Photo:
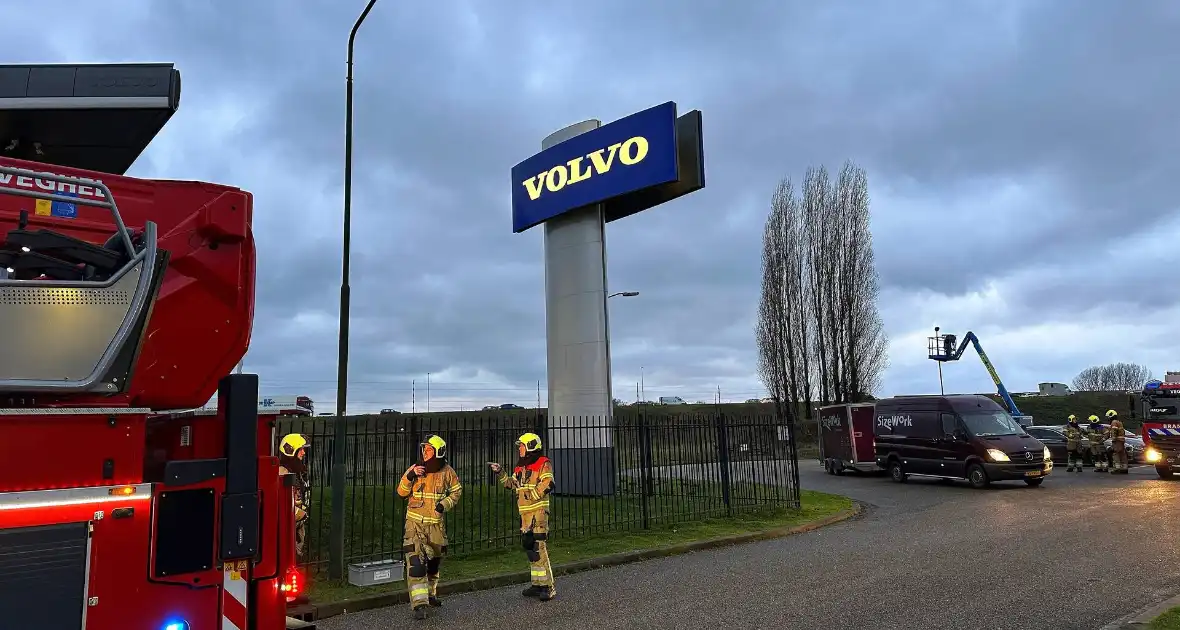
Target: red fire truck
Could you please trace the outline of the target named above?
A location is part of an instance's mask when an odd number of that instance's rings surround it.
[[[1180,373],[1168,372],[1164,381],[1151,381],[1146,384],[1141,394],[1143,423],[1142,436],[1144,443],[1144,461],[1155,466],[1158,475],[1164,479],[1174,479],[1174,473],[1180,471]]]
[[[281,477],[274,452],[273,418],[257,414],[258,376],[231,373],[249,345],[254,305],[255,264],[251,193],[232,187],[200,182],[137,179],[123,175],[179,106],[180,75],[171,64],[0,66],[0,627],[27,630],[279,630],[287,625],[286,604],[303,582],[295,568],[292,479]],[[218,412],[203,415],[167,412],[200,406],[218,393]]]

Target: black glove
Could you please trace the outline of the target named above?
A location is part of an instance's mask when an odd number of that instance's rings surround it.
[[[441,501],[436,503],[435,510],[440,514],[445,512],[445,509],[443,504]]]
[[[407,471],[406,476],[407,480],[412,483],[417,479],[417,475],[413,468],[412,468]]]

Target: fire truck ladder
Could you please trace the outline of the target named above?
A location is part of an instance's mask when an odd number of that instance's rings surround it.
[[[124,390],[138,354],[146,323],[167,263],[167,253],[157,250],[157,225],[146,221],[142,231],[134,234],[125,224],[109,187],[98,181],[0,165],[0,175],[32,179],[35,183],[51,182],[53,191],[0,187],[0,194],[103,208],[110,211],[117,230],[103,247],[49,229],[27,230],[28,213],[22,209],[19,226],[0,241],[0,344],[0,392],[117,393]],[[68,188],[91,187],[102,194],[103,200],[60,194]]]

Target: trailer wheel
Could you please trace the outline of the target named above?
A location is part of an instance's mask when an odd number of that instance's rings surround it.
[[[1173,469],[1169,466],[1156,466],[1157,475],[1162,479],[1169,480],[1173,480]]]
[[[982,466],[977,463],[973,463],[968,466],[967,473],[968,480],[973,488],[979,489],[986,488],[990,483],[986,473]]]
[[[907,480],[907,476],[902,467],[900,460],[896,458],[890,460],[888,468],[890,476],[892,480],[899,483],[903,483]]]

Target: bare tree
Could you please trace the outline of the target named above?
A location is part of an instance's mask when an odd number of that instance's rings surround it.
[[[871,235],[867,178],[863,170],[848,162],[833,183],[823,167],[808,168],[803,179],[801,199],[796,197],[790,180],[780,182],[774,193],[763,239],[763,280],[758,322],[759,368],[764,383],[776,402],[804,403],[810,418],[814,401],[838,403],[868,399],[879,386],[888,358],[888,343],[877,307],[879,288]]]
[[[1075,391],[1115,391],[1140,390],[1146,382],[1152,379],[1152,372],[1145,366],[1139,364],[1123,362],[1119,362],[1100,366],[1092,366],[1083,370],[1073,379],[1072,386]]]
[[[803,302],[798,299],[804,271],[800,217],[790,180],[783,180],[772,197],[772,209],[764,231],[763,246],[763,280],[758,322],[759,372],[779,414],[793,421],[795,417],[795,403],[803,399],[810,403],[811,391],[808,369],[809,355],[806,313]]]

